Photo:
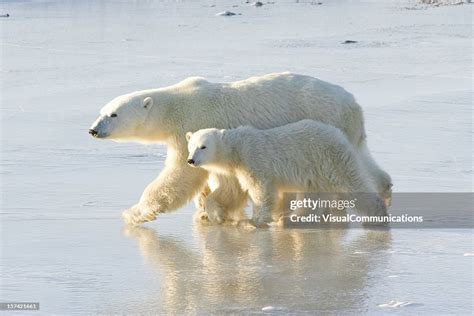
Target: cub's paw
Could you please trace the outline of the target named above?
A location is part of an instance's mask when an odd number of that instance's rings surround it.
[[[206,208],[206,211],[208,216],[208,220],[213,223],[222,224],[225,220],[225,215],[223,210],[219,208]]]
[[[209,217],[206,211],[200,210],[198,210],[193,216],[193,218],[194,222],[199,224],[208,225],[211,223],[209,219]]]
[[[138,205],[136,205],[131,208],[126,210],[122,213],[122,217],[124,221],[127,225],[131,225],[136,226],[142,224],[146,222],[155,220],[156,216],[155,212],[141,207]]]
[[[290,216],[285,215],[281,215],[277,218],[279,219],[276,219],[275,224],[276,227],[283,227],[287,226],[288,221],[289,223]]]

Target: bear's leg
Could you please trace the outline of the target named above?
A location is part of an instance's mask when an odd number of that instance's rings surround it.
[[[358,199],[355,204],[358,211],[364,215],[373,216],[387,216],[387,208],[384,202],[377,193],[359,193],[354,196]]]
[[[361,193],[356,195],[357,200],[356,204],[356,208],[358,212],[365,216],[369,216],[368,221],[364,221],[363,224],[365,226],[384,226],[388,225],[388,222],[385,222],[387,214],[387,208],[385,203],[380,196],[376,193]]]
[[[236,221],[245,218],[244,208],[248,199],[247,193],[243,191],[236,177],[232,175],[210,174],[209,181],[212,192],[205,200],[205,209],[211,222],[221,223],[227,220]]]
[[[257,227],[267,227],[272,220],[272,215],[274,210],[278,204],[278,196],[276,187],[270,183],[264,183],[264,184],[256,186],[249,190],[249,195],[253,202],[253,213],[251,223]]]
[[[205,210],[205,203],[208,196],[212,193],[210,188],[208,184],[204,186],[204,188],[194,199],[194,203],[197,211],[194,215],[194,220],[198,222],[208,223],[209,222],[209,218],[207,213]]]
[[[202,169],[191,167],[184,162],[179,164],[172,164],[166,165],[164,169],[158,177],[151,183],[146,188],[138,204],[123,212],[123,218],[126,223],[136,225],[156,219],[157,213],[163,213],[172,211],[184,205],[188,202],[200,191],[201,191],[206,183],[208,172]]]
[[[345,194],[346,199],[355,199],[355,207],[360,214],[370,216],[387,216],[387,206],[383,200],[373,186],[372,182],[368,179],[363,179],[361,174],[361,177],[352,180],[348,188],[349,194]],[[372,223],[366,223],[369,224],[376,224],[379,222],[375,221]]]
[[[207,214],[207,220],[212,223],[216,223],[220,224],[224,222],[226,220],[225,211],[225,204],[224,206],[225,201],[221,201],[219,198],[219,189],[217,189],[217,191],[212,192],[207,198],[205,202],[205,214]]]
[[[359,156],[352,154],[352,150],[347,157],[342,162],[337,170],[332,170],[331,174],[338,175],[337,177],[333,177],[331,183],[334,187],[333,192],[342,196],[347,200],[355,199],[355,207],[360,214],[371,216],[387,216],[387,206],[380,196],[377,190],[377,185],[366,171],[365,167],[360,165],[359,160]]]
[[[209,185],[206,184],[202,190],[202,191],[198,193],[198,194],[194,199],[194,203],[197,210],[201,210],[204,211],[206,198],[211,194],[211,190],[209,186]]]
[[[366,143],[365,140],[358,150],[360,155],[360,159],[365,167],[370,176],[372,177],[377,187],[377,191],[381,197],[384,201],[387,207],[390,206],[392,197],[392,181],[390,175],[382,169],[380,168],[371,155]]]

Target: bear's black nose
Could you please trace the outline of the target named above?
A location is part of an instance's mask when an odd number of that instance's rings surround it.
[[[97,137],[98,132],[92,129],[89,129],[89,134],[95,137],[96,135]]]
[[[192,165],[196,162],[192,159],[188,159],[187,162],[188,164]]]

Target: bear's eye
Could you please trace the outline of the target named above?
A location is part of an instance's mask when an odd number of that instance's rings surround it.
[[[206,149],[206,146],[201,146],[200,149]]]
[[[117,114],[114,113],[109,116],[111,117],[117,117]]]

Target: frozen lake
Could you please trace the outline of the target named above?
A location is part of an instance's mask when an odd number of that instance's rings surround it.
[[[1,18],[1,269],[0,302],[41,302],[40,314],[158,314],[246,312],[251,313],[310,313],[473,314],[473,230],[467,229],[366,231],[362,230],[261,230],[249,232],[229,227],[202,227],[192,223],[192,204],[136,229],[124,228],[119,214],[137,201],[146,185],[161,172],[166,147],[96,141],[86,133],[101,107],[113,97],[136,90],[169,85],[189,76],[200,75],[214,81],[233,81],[255,75],[288,70],[340,84],[354,94],[365,111],[369,145],[377,161],[392,175],[396,192],[472,192],[472,23],[473,5],[434,7],[415,6],[415,1],[363,1],[325,0],[321,6],[302,1],[280,1],[257,8],[237,1],[1,1],[1,14],[10,13],[10,18]],[[242,14],[232,17],[214,16],[225,9]],[[353,44],[341,44],[347,40],[358,41]]]

